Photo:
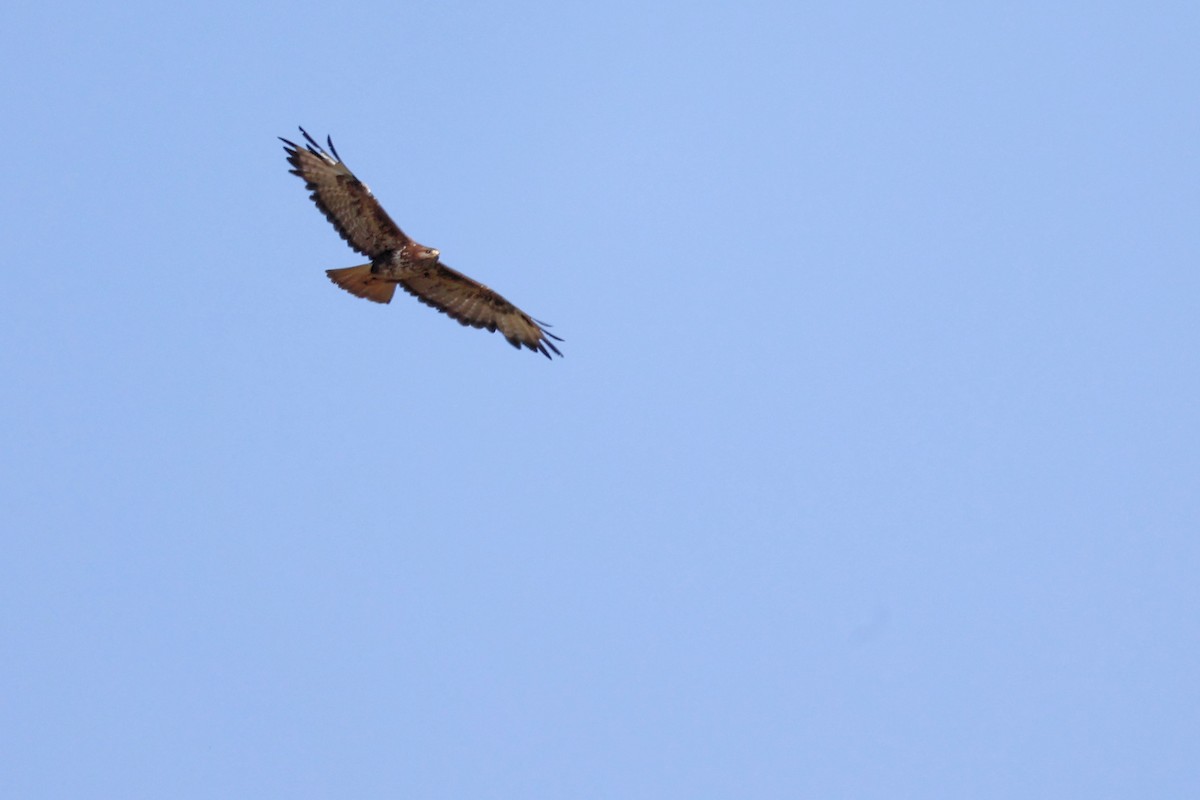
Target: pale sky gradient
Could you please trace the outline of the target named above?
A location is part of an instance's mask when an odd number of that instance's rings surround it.
[[[26,3],[3,14],[0,83],[6,163],[6,280],[0,296],[0,686],[0,796],[16,798],[1079,798],[1200,798],[1200,8],[1193,3],[645,3]],[[566,340],[555,363],[453,322],[405,296],[378,307],[335,289],[322,270],[360,263],[306,198],[277,141],[300,126],[325,136],[411,235],[544,321]]]

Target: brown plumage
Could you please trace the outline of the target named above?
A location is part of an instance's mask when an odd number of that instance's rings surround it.
[[[366,186],[342,162],[329,137],[328,152],[301,128],[307,144],[303,147],[281,137],[293,173],[304,180],[315,204],[352,248],[371,259],[370,263],[348,268],[327,270],[327,275],[335,284],[355,295],[379,303],[390,303],[397,284],[421,301],[465,325],[500,332],[516,348],[526,347],[551,358],[551,353],[562,356],[552,340],[563,340],[543,329],[550,326],[534,319],[488,287],[440,263],[438,250],[421,245],[407,236],[385,211]]]

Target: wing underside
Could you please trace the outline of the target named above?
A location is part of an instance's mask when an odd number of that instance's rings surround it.
[[[400,285],[420,301],[444,313],[464,325],[499,332],[516,348],[526,347],[551,358],[551,353],[562,356],[553,342],[563,340],[544,329],[550,326],[534,319],[490,288],[440,263],[399,280]]]
[[[292,173],[304,179],[313,201],[347,243],[363,255],[373,258],[389,250],[399,249],[411,241],[389,216],[364,183],[357,178],[337,156],[331,140],[328,140],[330,154],[301,128],[301,132],[308,144],[303,147],[283,138]]]

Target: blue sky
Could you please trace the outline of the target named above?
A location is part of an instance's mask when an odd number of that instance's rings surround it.
[[[1200,378],[1200,170],[1199,13],[1190,3],[566,3],[31,4],[6,13],[0,88],[7,148],[0,458],[0,771],[7,797],[814,798],[1185,797],[1200,792]],[[555,363],[454,323],[404,295],[382,308],[336,290],[322,270],[358,263],[288,173],[279,141],[299,126],[326,135],[407,232],[543,320],[566,340]]]

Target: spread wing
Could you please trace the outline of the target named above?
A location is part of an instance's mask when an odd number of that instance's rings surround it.
[[[327,139],[331,155],[300,127],[307,144],[304,148],[281,137],[294,174],[304,179],[314,202],[346,242],[357,251],[373,259],[384,252],[401,248],[411,241],[388,215],[366,186],[341,161],[331,139]]]
[[[495,332],[499,330],[512,345],[519,349],[523,346],[551,358],[550,351],[561,357],[561,353],[551,340],[563,341],[558,337],[543,329],[549,325],[535,320],[491,289],[442,264],[438,263],[413,274],[403,277],[399,282],[404,289],[423,303],[445,313],[462,324]]]

